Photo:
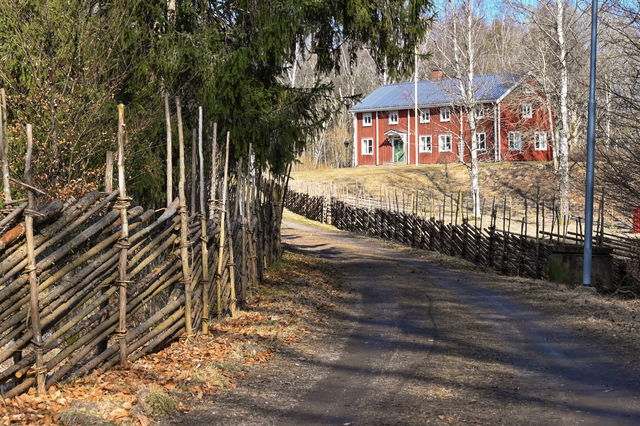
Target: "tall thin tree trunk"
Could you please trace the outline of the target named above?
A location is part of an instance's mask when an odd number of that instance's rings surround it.
[[[568,131],[569,127],[568,96],[568,72],[566,54],[567,56],[564,29],[564,4],[562,0],[556,0],[556,31],[558,38],[560,69],[560,107],[561,125],[559,130],[558,162],[560,202],[561,215],[564,217],[568,216],[570,212],[569,199],[569,150]]]

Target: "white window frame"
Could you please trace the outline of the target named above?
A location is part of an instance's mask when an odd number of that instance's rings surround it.
[[[484,112],[484,105],[479,105],[474,108],[474,118],[477,119],[482,119],[485,117]]]
[[[512,131],[508,132],[508,149],[511,151],[521,151],[522,149],[522,133],[518,131]],[[519,142],[518,146],[516,147],[514,143],[517,139]]]
[[[487,150],[487,143],[486,132],[476,132],[475,136],[476,138],[476,143],[477,151],[482,152],[486,152]],[[482,135],[483,137],[484,147],[482,148],[480,148],[480,143],[479,136]]]
[[[448,107],[444,107],[446,108],[440,108],[440,121],[443,122],[449,122],[451,118],[451,109]],[[446,111],[446,118],[444,114],[442,113]]]
[[[399,112],[397,111],[390,111],[389,114],[389,119],[388,121],[390,125],[397,125],[399,122]],[[395,116],[395,120],[393,119]]]
[[[370,113],[363,113],[363,117],[362,119],[363,125],[361,126],[366,127],[371,127],[372,125],[372,113],[368,112]]]
[[[419,118],[419,122],[423,124],[425,123],[429,123],[431,121],[430,118],[430,109],[421,109],[419,113],[420,114]]]
[[[548,137],[547,132],[535,132],[534,135],[534,150],[539,151],[547,151],[548,149]],[[542,141],[543,139],[544,143],[543,148],[540,144],[541,139]]]
[[[438,144],[439,152],[453,152],[453,142],[452,135],[450,134],[442,134],[438,136],[438,137],[439,146]],[[448,137],[448,145],[449,145],[448,149],[443,149],[444,143],[444,139]]]
[[[432,153],[433,149],[433,144],[432,135],[420,135],[419,138],[419,153]],[[428,139],[428,148],[426,142]]]
[[[532,104],[528,103],[529,104],[523,104],[522,107],[522,117],[525,118],[532,118],[533,116],[533,111]]]
[[[362,138],[361,141],[361,151],[362,155],[373,155],[374,153],[374,145],[373,138]]]

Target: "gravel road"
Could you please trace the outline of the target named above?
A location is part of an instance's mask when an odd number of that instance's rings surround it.
[[[640,424],[640,374],[595,341],[572,332],[544,314],[491,288],[486,282],[491,275],[453,271],[376,242],[335,231],[285,221],[283,225],[283,240],[289,250],[320,257],[334,264],[352,290],[353,299],[332,311],[330,326],[320,327],[305,348],[296,353],[282,353],[266,370],[249,375],[237,389],[221,394],[179,422],[190,424],[331,424],[344,425],[377,424]]]

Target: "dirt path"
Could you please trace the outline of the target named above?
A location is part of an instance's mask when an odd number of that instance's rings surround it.
[[[217,424],[415,424],[438,423],[527,424],[640,424],[640,376],[621,360],[590,340],[561,327],[546,315],[491,288],[482,274],[454,272],[386,246],[344,233],[288,222],[283,225],[283,239],[290,250],[321,257],[335,264],[353,289],[353,301],[333,310],[330,326],[323,328],[304,353],[284,353],[262,373],[248,377],[246,383],[234,391],[219,396],[213,404],[191,413],[184,423]]]

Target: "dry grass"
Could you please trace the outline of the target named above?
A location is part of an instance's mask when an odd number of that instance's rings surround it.
[[[280,263],[266,271],[265,279],[251,296],[244,310],[239,312],[235,318],[225,318],[211,323],[209,336],[200,335],[176,341],[160,352],[143,357],[123,368],[115,368],[104,372],[96,370],[90,375],[50,388],[46,395],[36,396],[34,390],[14,398],[2,400],[0,404],[0,424],[134,424],[149,425],[152,420],[188,410],[206,397],[226,388],[232,388],[246,372],[272,359],[278,348],[294,344],[307,335],[312,324],[325,323],[327,314],[325,308],[340,292],[335,271],[322,260],[299,254],[285,252]]]
[[[366,166],[352,168],[307,170],[293,172],[290,183],[292,188],[303,191],[309,188],[309,192],[321,192],[325,184],[334,184],[338,187],[360,187],[371,196],[377,197],[381,191],[397,190],[412,193],[416,191],[452,194],[469,191],[469,179],[468,168],[461,164],[432,164],[419,166],[409,165]],[[501,163],[488,163],[480,165],[480,179],[482,195],[487,199],[495,198],[500,201],[504,197],[520,198],[525,197],[531,201],[535,200],[537,188],[540,188],[540,198],[550,200],[557,194],[556,179],[551,162],[503,162]],[[574,167],[572,201],[576,208],[581,207],[583,178],[581,169]]]

